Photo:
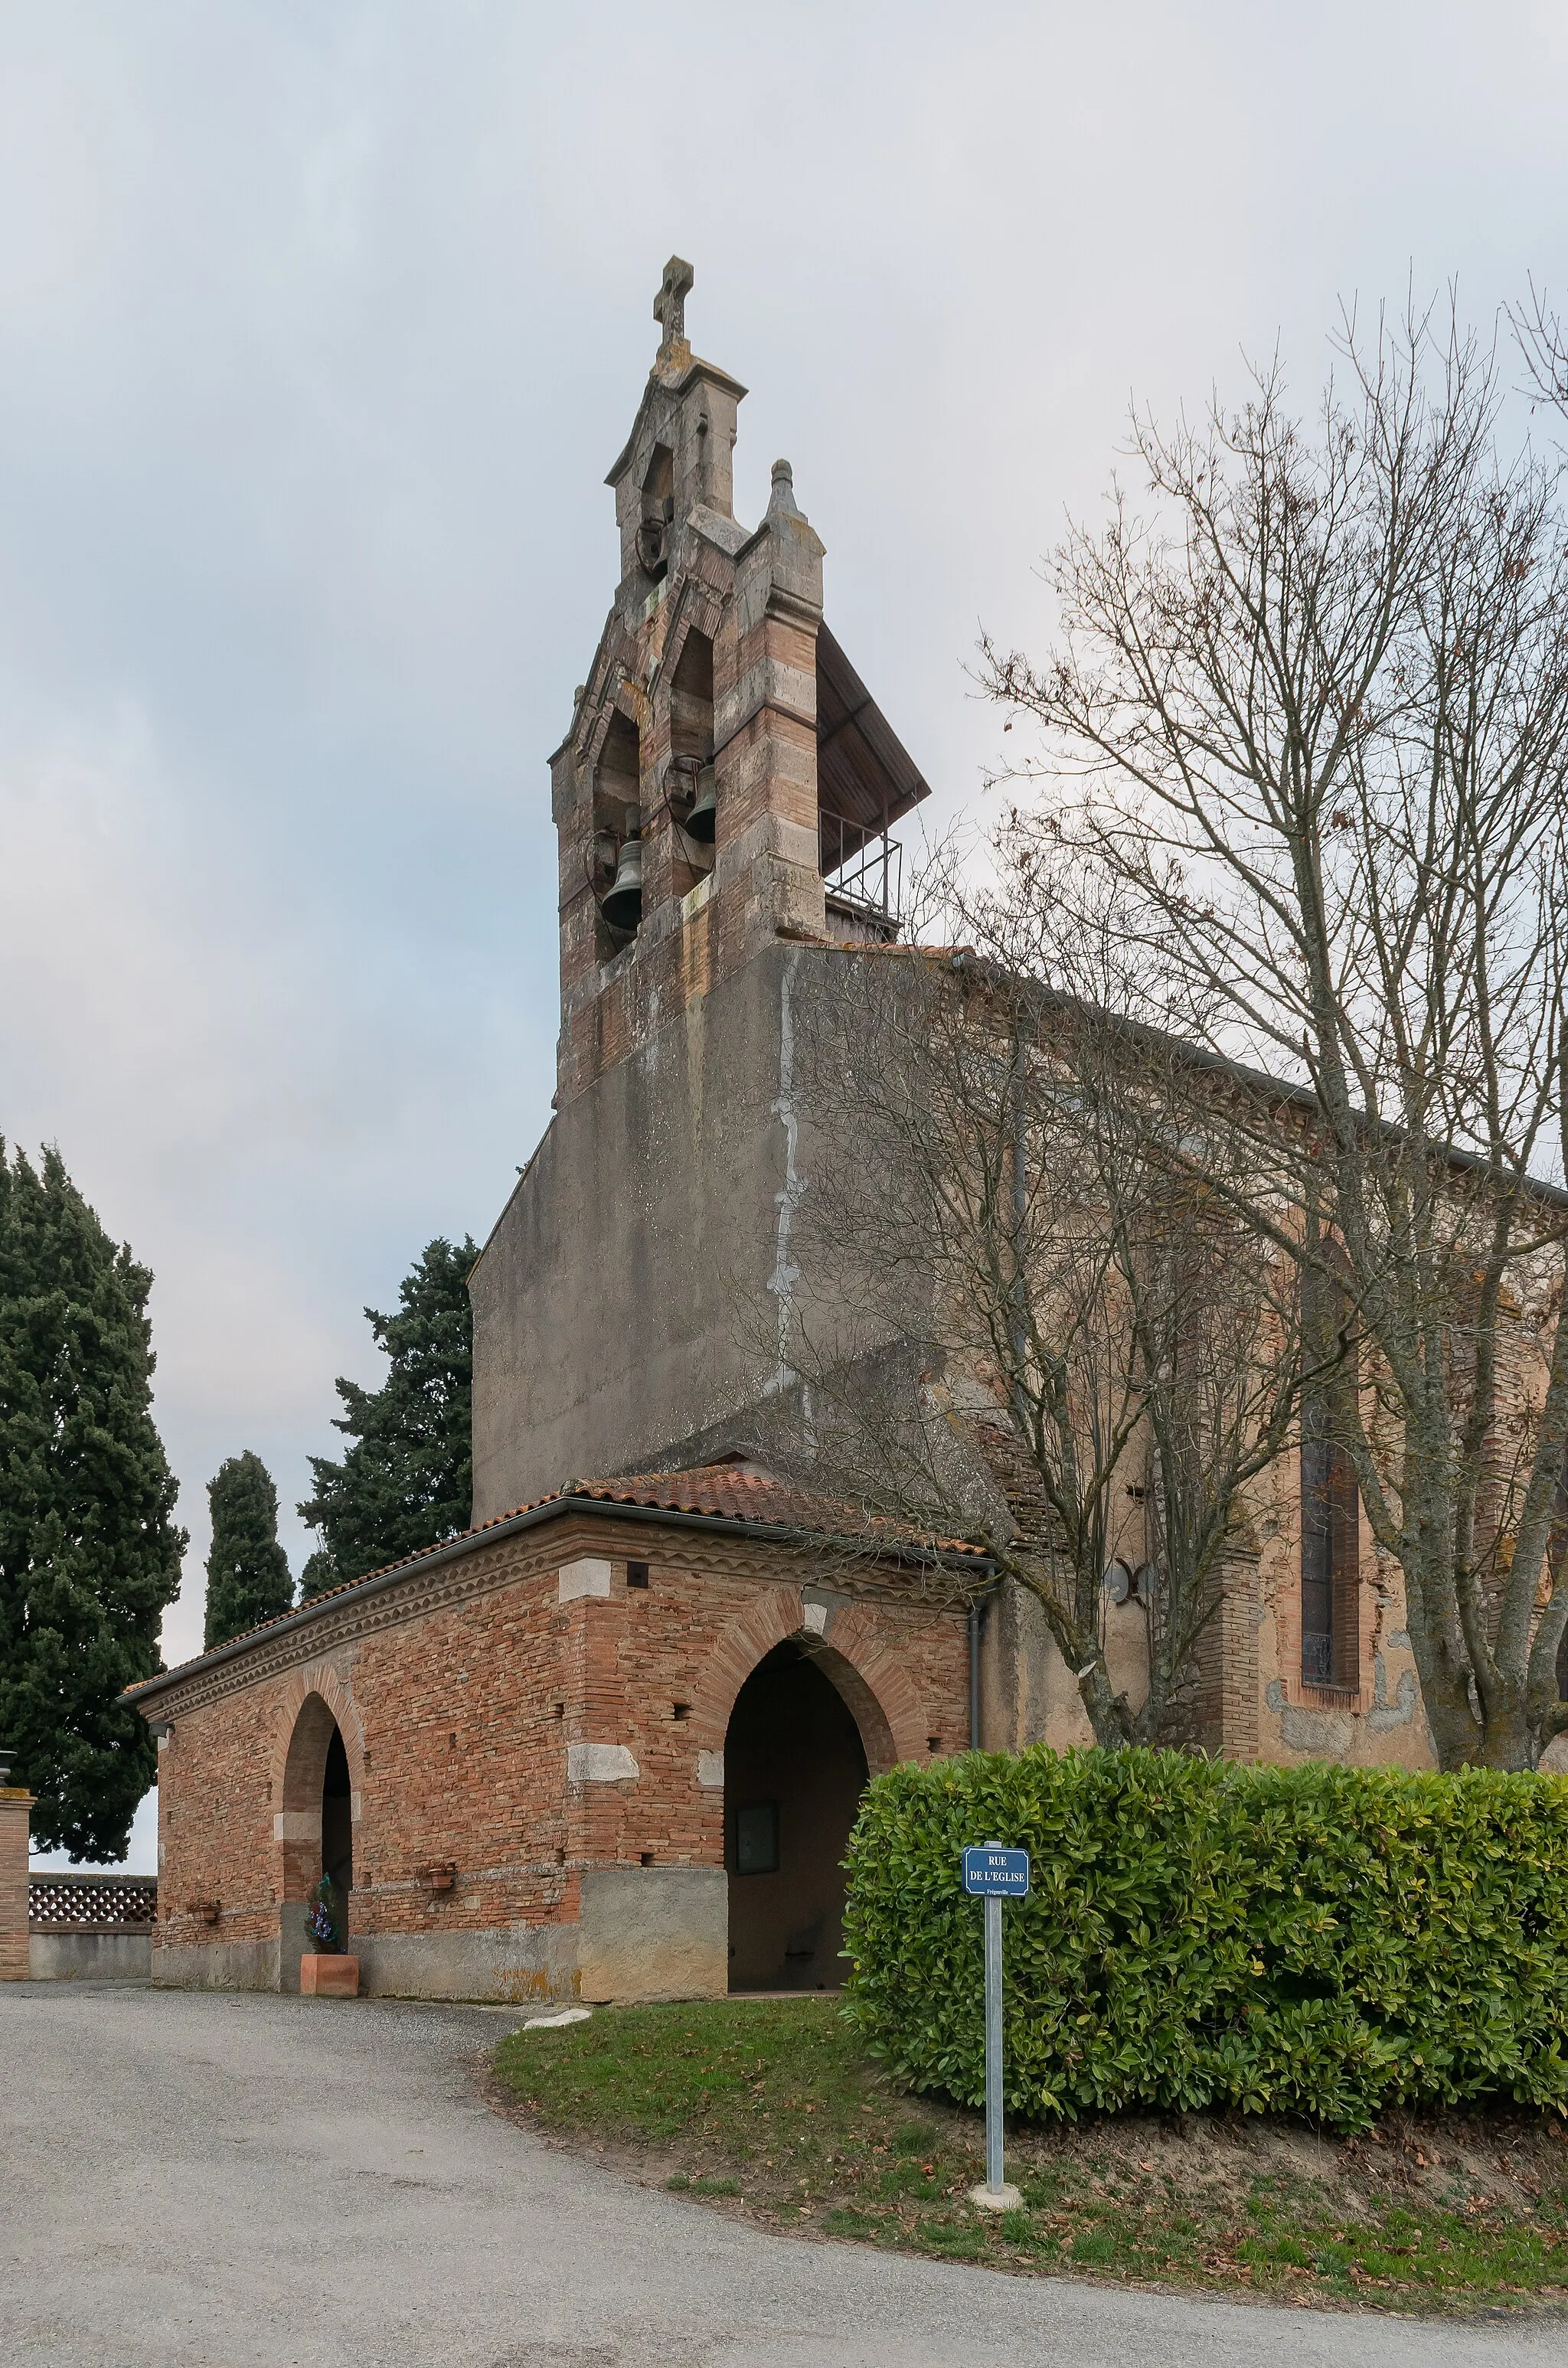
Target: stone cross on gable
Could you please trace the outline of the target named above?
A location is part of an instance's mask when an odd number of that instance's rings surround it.
[[[653,315],[662,324],[661,351],[685,337],[684,314],[685,299],[694,283],[694,268],[677,256],[672,256],[665,267],[660,290],[654,300]]]

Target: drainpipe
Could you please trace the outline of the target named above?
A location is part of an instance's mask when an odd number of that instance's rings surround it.
[[[968,1613],[970,1721],[970,1748],[976,1751],[981,1748],[980,1712],[980,1651],[981,1614],[979,1601],[971,1602]]]

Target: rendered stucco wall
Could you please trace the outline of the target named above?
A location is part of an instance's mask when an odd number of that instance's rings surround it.
[[[570,1479],[689,1463],[724,1443],[724,1425],[743,1419],[774,1372],[769,1352],[780,1292],[810,1291],[796,1267],[790,1219],[815,1164],[805,1080],[824,998],[845,957],[829,950],[780,943],[668,1022],[559,1110],[470,1281],[474,1314],[473,1440],[476,1524],[546,1495]]]
[[[152,1941],[149,1932],[62,1932],[33,1931],[28,1941],[28,1978],[32,1980],[147,1981],[151,1975]]]

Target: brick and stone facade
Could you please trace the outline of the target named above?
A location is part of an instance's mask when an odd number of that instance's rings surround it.
[[[1252,1486],[1248,1525],[1225,1559],[1221,1603],[1197,1650],[1187,1740],[1195,1748],[1241,1760],[1288,1763],[1310,1757],[1361,1766],[1435,1767],[1436,1759],[1420,1705],[1418,1678],[1405,1624],[1403,1574],[1393,1558],[1379,1554],[1364,1514],[1360,1516],[1358,1574],[1348,1613],[1343,1684],[1315,1684],[1303,1678],[1301,1607],[1301,1488],[1299,1455],[1290,1449]],[[1035,1604],[1016,1588],[1007,1588],[988,1617],[983,1734],[991,1746],[1087,1746],[1095,1739],[1078,1692]],[[1136,1602],[1106,1607],[1108,1667],[1136,1703],[1146,1687],[1147,1650],[1143,1611]],[[1119,1547],[1131,1560],[1139,1550],[1131,1537]],[[1551,1765],[1568,1760],[1568,1753],[1554,1745]]]
[[[323,1871],[324,1772],[335,1731],[347,1757],[352,1833],[349,1939],[370,1994],[593,1999],[722,1993],[727,1987],[729,1881],[723,1751],[737,1694],[769,1656],[797,1653],[827,1677],[854,1715],[869,1772],[968,1746],[967,1592],[984,1572],[973,1556],[943,1561],[838,1545],[804,1529],[786,1489],[725,1473],[672,1476],[636,1493],[685,1500],[685,1509],[569,1494],[344,1589],[140,1688],[131,1696],[159,1730],[159,1920],[153,1953],[154,1981],[297,1989],[307,1896]],[[811,1983],[836,1987],[841,1968],[824,1961]]]

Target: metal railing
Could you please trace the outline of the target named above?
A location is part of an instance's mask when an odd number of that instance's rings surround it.
[[[895,927],[900,918],[903,845],[884,830],[861,839],[858,830],[830,812],[821,812],[820,837],[823,875],[830,894]],[[846,849],[846,839],[852,834],[858,844]]]

